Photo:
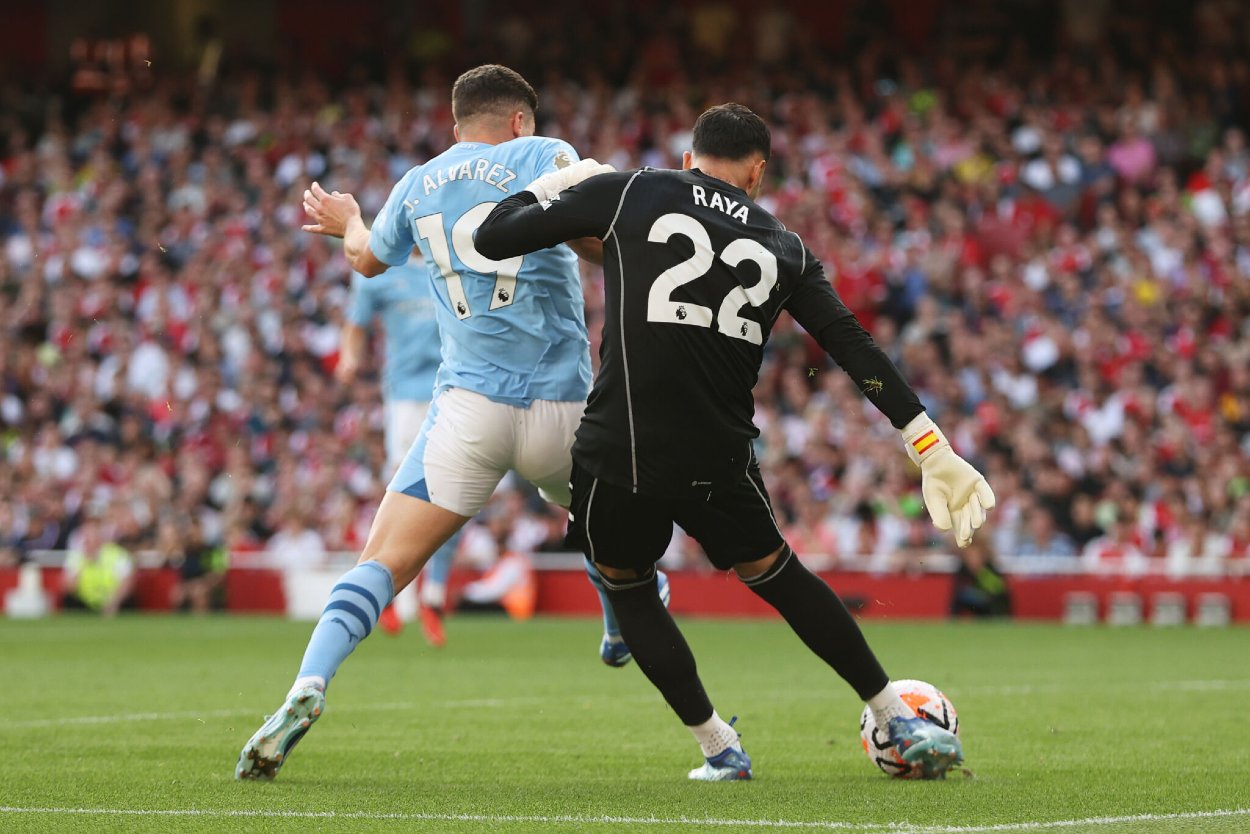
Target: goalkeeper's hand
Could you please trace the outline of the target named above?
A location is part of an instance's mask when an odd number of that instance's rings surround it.
[[[534,194],[540,203],[550,201],[565,189],[572,187],[593,176],[604,173],[615,172],[615,167],[600,163],[593,159],[587,158],[568,166],[549,173],[537,179],[525,189]]]
[[[944,531],[954,528],[957,545],[962,548],[970,543],[974,533],[985,521],[987,511],[995,506],[995,496],[982,474],[955,453],[946,438],[926,413],[922,412],[901,430],[909,456],[921,469],[923,498],[935,527]]]

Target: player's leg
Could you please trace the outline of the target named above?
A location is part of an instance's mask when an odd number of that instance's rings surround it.
[[[439,400],[444,409],[432,408],[420,436],[390,484],[380,505],[359,563],[344,575],[335,586],[310,639],[296,679],[282,707],[255,733],[241,752],[235,778],[273,778],[292,749],[323,710],[326,686],[348,655],[374,630],[381,612],[395,593],[414,579],[431,555],[483,506],[504,472],[494,460],[511,442],[509,423],[497,410],[474,410],[475,403],[454,395],[454,390]]]
[[[572,461],[570,452],[576,430],[584,410],[584,403],[536,401],[526,413],[519,430],[516,468],[519,474],[536,485],[544,499],[567,509],[571,503],[570,476]],[[599,647],[600,659],[607,665],[618,668],[627,665],[633,656],[622,635],[605,587],[589,558],[585,562],[587,576],[600,600],[604,626],[604,634]],[[664,605],[668,606],[671,592],[667,575],[662,571],[657,571],[657,592]]]
[[[569,541],[588,556],[618,620],[621,632],[640,668],[700,744],[706,763],[689,774],[691,778],[703,780],[750,779],[751,765],[730,723],[724,722],[715,711],[700,680],[694,656],[659,595],[657,572],[654,564],[664,552],[672,533],[673,519],[661,503],[598,480],[574,464],[572,476],[573,492]]]
[[[417,439],[428,415],[429,403],[411,399],[387,399],[384,404],[385,420],[384,436],[386,455],[383,478],[388,481],[394,476]],[[397,635],[402,631],[403,625],[393,603],[387,605],[380,615],[378,623],[387,634]]]
[[[384,607],[393,599],[394,591],[411,581],[438,545],[464,524],[467,518],[409,495],[388,491],[381,502],[360,561],[336,583],[310,638],[296,678],[282,706],[255,733],[242,750],[235,770],[238,779],[273,779],[301,738],[324,709],[326,687],[346,658],[371,634]]]
[[[295,684],[296,689],[310,684],[324,690],[345,659],[372,631],[383,607],[393,598],[394,592],[410,583],[434,551],[467,521],[467,517],[402,492],[388,491],[382,500],[358,564],[343,576],[333,590],[308,645]]]
[[[585,560],[587,574],[600,599],[604,625],[604,631],[599,650],[600,659],[608,666],[619,668],[626,666],[632,658],[632,653],[620,630],[616,617],[598,573],[590,561]],[[658,595],[663,605],[668,606],[671,598],[671,588],[667,574],[657,568],[656,574]]]
[[[620,632],[619,624],[610,603],[607,590],[598,572],[588,557],[585,557],[584,564],[587,576],[600,601],[604,630],[599,649],[600,659],[607,665],[618,668],[626,666],[632,660],[632,655]]]
[[[427,563],[421,574],[421,586],[419,592],[420,614],[422,630],[427,642],[436,647],[442,647],[445,643],[445,634],[443,624],[447,609],[447,584],[461,538],[462,531],[458,531],[437,550]]]
[[[420,574],[419,613],[423,635],[430,644],[440,648],[445,644],[445,633],[443,625],[447,607],[446,595],[447,583],[460,540],[460,531],[437,549]],[[387,404],[387,451],[391,473],[395,472],[407,451],[416,441],[420,428],[424,423],[429,410],[430,403],[414,400],[397,400]],[[389,633],[397,633],[403,628],[393,605],[384,610],[380,622]]]
[[[891,738],[910,762],[924,756],[923,767],[933,776],[939,776],[963,757],[956,736],[920,719],[902,702],[858,625],[835,592],[802,564],[785,542],[778,528],[758,466],[753,461],[738,488],[714,496],[707,503],[691,505],[677,520],[703,546],[712,562],[722,568],[732,567],[746,586],[776,609],[808,647],[838,673],[872,709],[879,726],[890,728]]]

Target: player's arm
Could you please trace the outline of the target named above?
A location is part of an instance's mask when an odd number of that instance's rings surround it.
[[[574,176],[559,173],[577,164],[579,169],[602,170],[611,170],[611,166],[597,166],[593,160],[583,163],[574,147],[561,140],[548,140],[547,154],[539,153],[539,164],[532,174],[535,180],[544,179],[549,182],[554,179],[561,179],[561,186],[567,188],[574,184]],[[582,259],[597,265],[603,265],[603,246],[601,241],[593,236],[566,241],[567,245]],[[540,202],[559,192],[558,188],[547,193],[538,193]],[[584,178],[579,173],[578,178]]]
[[[385,271],[389,267],[373,253],[369,247],[370,231],[364,224],[359,206],[351,193],[326,192],[316,181],[304,193],[303,209],[315,222],[303,225],[302,229],[308,232],[342,238],[345,256],[352,268],[367,277],[373,277]]]
[[[366,278],[375,277],[391,267],[406,263],[415,244],[406,198],[410,183],[416,176],[419,169],[414,167],[393,188],[386,202],[375,218],[372,228],[365,226],[359,206],[351,194],[338,192],[328,193],[315,181],[304,193],[304,210],[316,222],[302,226],[305,231],[342,238],[345,256],[352,268]]]
[[[955,528],[956,542],[961,548],[971,541],[973,533],[985,522],[986,512],[995,505],[994,495],[987,482],[975,468],[955,454],[945,436],[927,414],[911,386],[833,290],[816,258],[805,252],[808,264],[797,288],[784,306],[816,340],[903,436],[908,455],[921,469],[923,498],[935,526],[942,530]]]
[[[893,363],[880,348],[838,296],[827,279],[819,262],[809,256],[809,264],[798,287],[785,304],[785,308],[851,378],[868,399],[887,417],[896,428],[901,429],[924,410],[916,394]]]
[[[344,237],[344,255],[353,269],[368,278],[374,277],[386,271],[390,265],[381,260],[374,254],[369,245],[371,237],[370,230],[365,226],[358,214]]]
[[[632,174],[611,172],[595,173],[607,167],[588,159],[538,179],[526,189],[500,202],[476,231],[475,246],[484,256],[496,260],[528,253],[582,238],[594,238],[600,242],[607,233],[624,189]],[[576,178],[589,172],[585,179]]]
[[[353,323],[349,322],[344,324],[341,333],[339,359],[334,371],[336,379],[341,383],[345,384],[354,380],[364,361],[366,350],[367,335],[365,329]]]
[[[344,324],[340,334],[340,347],[338,363],[335,368],[334,373],[339,382],[346,384],[352,381],[363,365],[367,353],[368,327],[378,312],[376,294],[371,288],[377,286],[368,284],[363,275],[353,275]]]

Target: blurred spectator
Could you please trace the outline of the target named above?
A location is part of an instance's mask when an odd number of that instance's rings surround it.
[[[1200,513],[1191,513],[1185,519],[1182,527],[1174,539],[1168,544],[1166,552],[1166,571],[1170,576],[1181,578],[1196,576],[1208,577],[1222,575],[1225,569],[1225,559],[1229,554],[1231,542],[1229,537],[1212,530],[1205,516]]]
[[[958,552],[960,563],[954,577],[951,605],[951,617],[970,615],[978,618],[1011,616],[1011,599],[1006,580],[1001,571],[996,565],[989,545],[984,538],[979,538]]]
[[[1039,506],[1029,511],[1027,518],[1027,530],[1016,545],[1015,555],[1021,557],[1076,557],[1078,552],[1074,543],[1067,535],[1057,529],[1053,514],[1048,508]]]
[[[1068,528],[1068,532],[1074,544],[1083,550],[1089,543],[1103,535],[1102,529],[1096,522],[1094,513],[1095,505],[1093,500],[1089,495],[1079,494],[1072,499],[1070,507],[1070,518]]]
[[[115,615],[130,599],[135,583],[134,565],[130,554],[116,542],[110,541],[101,521],[89,516],[79,526],[62,570],[62,603],[64,608],[85,608],[109,616]]]
[[[514,619],[522,620],[530,618],[534,614],[537,597],[537,587],[533,573],[532,560],[526,553],[504,553],[480,578],[467,584],[460,590],[457,611],[504,611]]]
[[[185,607],[198,614],[208,613],[214,606],[214,595],[222,585],[228,565],[228,554],[224,547],[211,545],[205,540],[200,523],[194,517],[184,524],[180,524],[171,519],[166,519],[159,525],[157,535],[157,549],[166,566],[178,569],[179,579],[172,592],[171,603],[176,611]]]
[[[1149,565],[1142,538],[1128,519],[1123,517],[1116,517],[1110,524],[1109,532],[1089,542],[1083,550],[1082,555],[1085,570],[1092,573],[1137,576],[1146,572]]]
[[[20,552],[17,546],[20,536],[17,524],[17,520],[10,503],[6,501],[0,500],[0,568],[9,568],[16,567],[20,562]]]
[[[310,524],[306,512],[298,508],[290,508],[286,512],[279,530],[268,540],[267,549],[271,566],[287,570],[296,570],[317,565],[326,552],[322,537]]]
[[[838,537],[836,529],[827,516],[825,504],[813,498],[810,493],[797,500],[797,517],[793,523],[784,527],[783,535],[801,561],[811,570],[826,570],[835,567],[838,554]]]
[[[906,536],[907,524],[886,513],[879,514],[868,501],[861,501],[855,506],[852,514],[844,519],[841,529],[839,552],[844,554],[850,565],[870,566],[875,570],[885,570],[892,566],[893,560]]]

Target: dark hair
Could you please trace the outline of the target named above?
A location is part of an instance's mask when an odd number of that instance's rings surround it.
[[[480,115],[508,116],[519,109],[527,107],[532,113],[537,110],[538,98],[534,88],[517,72],[501,65],[486,64],[467,71],[456,80],[452,92],[452,104],[453,116],[458,124]]]
[[[747,107],[733,102],[712,107],[702,113],[696,121],[693,132],[693,149],[696,155],[736,161],[758,153],[767,161],[771,152],[771,134],[763,120]]]

